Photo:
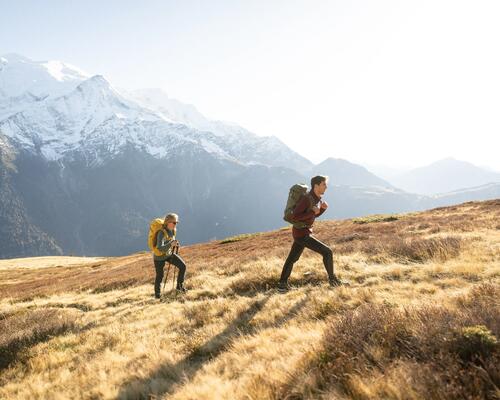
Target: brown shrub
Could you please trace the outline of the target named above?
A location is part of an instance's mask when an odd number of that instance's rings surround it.
[[[387,238],[383,241],[366,242],[361,248],[364,253],[370,256],[376,256],[380,259],[386,256],[390,258],[405,262],[425,262],[429,260],[435,260],[443,262],[447,260],[458,256],[461,250],[464,241],[459,237],[454,236],[426,238],[416,238],[396,236]]]
[[[237,242],[242,240],[254,237],[259,235],[261,233],[252,233],[248,234],[242,234],[230,237],[224,239],[219,242],[220,244],[224,244]]]
[[[370,237],[367,235],[362,234],[355,232],[354,233],[346,235],[340,237],[335,240],[336,243],[345,243],[357,240],[366,240]]]
[[[353,382],[353,377],[367,385],[371,384],[375,375],[379,382],[372,388],[371,395],[380,398],[395,398],[388,389],[398,381],[405,382],[407,391],[416,394],[416,398],[451,398],[456,399],[495,398],[500,382],[500,350],[497,339],[500,334],[500,308],[491,305],[497,304],[500,293],[500,285],[482,285],[468,297],[459,301],[459,308],[445,307],[432,307],[399,309],[389,305],[363,306],[345,314],[332,322],[326,330],[323,347],[312,364],[307,367],[309,381],[315,385],[304,390],[310,393],[329,390],[339,391],[348,396],[362,398],[371,397],[361,393]],[[285,399],[301,382],[288,385],[280,397]],[[404,364],[413,367],[398,370]],[[399,371],[399,376],[394,377],[393,371]],[[490,307],[483,307],[486,302]]]
[[[424,262],[428,260],[432,260],[445,261],[451,258],[457,257],[460,253],[462,242],[461,238],[452,236],[440,237],[424,239],[411,239],[409,240],[396,242],[390,249],[391,253],[397,257],[405,258],[411,261]]]
[[[245,295],[252,296],[260,292],[264,292],[272,288],[277,287],[278,282],[276,277],[266,276],[266,277],[244,278],[239,279],[231,283],[230,288],[233,293],[240,295]]]
[[[441,230],[439,226],[437,226],[430,228],[429,231],[430,234],[435,234],[440,232]]]
[[[5,368],[18,358],[23,351],[32,346],[68,331],[77,330],[77,325],[76,320],[80,313],[74,309],[70,310],[54,309],[41,309],[22,312],[4,319],[0,320],[0,370]]]
[[[423,230],[431,228],[431,224],[427,223],[421,223],[416,226],[416,229],[421,230]]]
[[[386,222],[391,222],[396,221],[400,219],[400,216],[396,215],[384,214],[374,214],[376,215],[371,215],[363,217],[351,219],[354,224],[365,224],[369,223]]]
[[[455,351],[457,352],[464,361],[472,361],[476,358],[487,358],[492,353],[493,353],[498,345],[498,340],[486,326],[482,325],[463,327],[460,331],[456,332],[454,340]]]

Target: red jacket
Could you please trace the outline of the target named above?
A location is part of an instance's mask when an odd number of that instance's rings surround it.
[[[316,218],[323,214],[325,210],[320,208],[320,201],[321,199],[320,197],[316,196],[313,190],[311,190],[308,195],[304,195],[299,201],[296,206],[293,212],[293,220],[297,222],[303,222],[307,224],[307,227],[299,229],[294,227],[292,229],[292,234],[294,239],[304,237],[313,234],[312,226]],[[313,205],[321,209],[320,212],[317,216],[312,209]]]

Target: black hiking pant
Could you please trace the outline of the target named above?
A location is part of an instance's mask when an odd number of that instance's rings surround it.
[[[304,237],[294,239],[294,241],[289,254],[284,264],[280,280],[280,283],[285,284],[290,276],[295,262],[298,261],[303,252],[306,247],[322,255],[323,257],[323,262],[328,275],[329,280],[333,280],[334,278],[333,251],[328,246],[312,236],[309,235]]]
[[[155,295],[160,295],[161,284],[164,276],[164,268],[166,261],[172,264],[180,270],[177,277],[177,286],[183,285],[186,270],[186,266],[184,261],[180,256],[176,254],[172,254],[167,260],[160,261],[158,260],[154,260],[154,264],[156,272],[155,284],[154,285]]]

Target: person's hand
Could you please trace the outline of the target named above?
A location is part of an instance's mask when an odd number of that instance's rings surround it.
[[[328,203],[325,201],[321,201],[321,209],[326,210],[328,207]]]
[[[313,205],[312,209],[316,216],[317,215],[320,213],[320,209],[318,207],[314,206]]]
[[[179,241],[177,240],[173,240],[171,246],[172,247],[179,247],[180,245]]]

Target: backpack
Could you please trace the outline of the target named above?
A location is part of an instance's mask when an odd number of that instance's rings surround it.
[[[292,224],[295,228],[300,229],[304,228],[308,226],[305,222],[295,222],[292,217],[293,217],[293,211],[298,203],[302,198],[302,197],[307,195],[308,191],[308,186],[304,184],[294,184],[290,189],[286,205],[284,212],[284,216],[283,219],[288,222]]]
[[[149,230],[148,239],[148,246],[151,251],[157,256],[164,256],[164,253],[157,249],[157,243],[156,243],[158,231],[163,230],[165,236],[168,236],[167,232],[163,225],[164,220],[160,218],[156,218],[151,221]]]

